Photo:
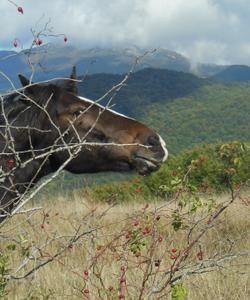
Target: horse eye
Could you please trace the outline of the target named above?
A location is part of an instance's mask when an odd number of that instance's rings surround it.
[[[103,142],[107,142],[107,138],[104,133],[103,133],[100,131],[95,129],[91,129],[90,133],[92,134],[95,139],[97,139],[97,141]]]
[[[78,117],[80,115],[85,111],[82,110],[78,110],[73,113],[74,117]]]

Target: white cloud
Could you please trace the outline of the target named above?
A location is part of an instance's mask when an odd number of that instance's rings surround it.
[[[249,28],[250,22],[250,0],[128,0],[52,0],[34,1],[24,0],[17,2],[24,8],[24,15],[17,13],[16,8],[6,0],[0,0],[0,10],[1,14],[0,25],[1,30],[0,37],[0,47],[9,47],[12,40],[16,37],[20,38],[26,45],[31,42],[30,27],[40,29],[50,17],[55,33],[65,33],[69,38],[69,42],[80,47],[92,47],[96,46],[109,47],[128,46],[132,44],[144,47],[163,47],[173,50],[177,50],[197,61],[220,63],[243,63],[250,64],[249,46],[250,40]],[[37,25],[37,23],[43,14],[44,16]]]

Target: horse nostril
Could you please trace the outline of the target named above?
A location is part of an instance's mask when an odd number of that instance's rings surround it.
[[[152,136],[154,135],[150,136],[149,136],[147,140],[147,144],[151,146],[159,146],[160,144],[159,138],[156,136]]]

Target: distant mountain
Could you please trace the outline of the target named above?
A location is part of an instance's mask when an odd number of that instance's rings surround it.
[[[191,73],[195,74],[200,77],[207,78],[207,77],[211,77],[220,72],[221,72],[227,68],[229,66],[223,65],[209,64],[205,64],[200,63],[193,65],[192,65],[191,69]]]
[[[18,53],[11,51],[0,51],[0,70],[6,74],[15,84],[18,84],[17,77],[18,72],[28,75],[32,72],[27,59],[36,65],[35,79],[39,80],[61,76],[67,76],[73,65],[77,65],[78,74],[91,74],[100,73],[121,74],[129,71],[135,61],[136,57],[141,57],[135,70],[138,70],[150,67],[189,72],[190,68],[189,60],[183,56],[175,52],[164,49],[160,49],[151,52],[140,48],[134,47],[123,49],[103,49],[99,48],[87,49],[80,49],[69,46],[59,46],[50,44],[38,48],[34,48],[32,51],[24,50]],[[0,78],[0,90],[10,88],[10,84],[4,78]]]
[[[220,66],[212,64],[199,64],[194,65],[184,56],[173,51],[161,48],[151,52],[137,47],[131,47],[123,49],[104,49],[100,48],[86,49],[81,49],[70,46],[61,46],[52,44],[48,44],[43,46],[32,49],[32,51],[28,50],[24,50],[20,52],[8,51],[0,51],[0,70],[8,76],[15,85],[20,86],[17,77],[18,72],[29,76],[31,72],[29,61],[35,64],[35,80],[40,80],[68,75],[73,65],[77,65],[78,74],[95,74],[99,73],[118,74],[122,74],[128,72],[135,61],[136,57],[141,57],[135,70],[139,70],[147,68],[170,69],[168,70],[180,71],[188,73],[192,73],[200,77],[207,77],[212,76],[225,69],[225,66]],[[0,91],[10,89],[11,85],[4,77],[0,75]]]
[[[249,66],[241,65],[233,65],[228,67],[222,71],[214,75],[213,78],[214,79],[225,82],[230,82],[245,81],[249,81],[250,79],[250,68]]]

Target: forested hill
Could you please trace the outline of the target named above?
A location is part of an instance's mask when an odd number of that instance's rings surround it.
[[[114,101],[115,105],[114,109],[140,119],[160,132],[167,142],[170,152],[176,153],[186,148],[190,148],[197,144],[202,143],[235,140],[250,141],[250,82],[240,83],[231,85],[220,83],[198,78],[193,75],[174,71],[151,69],[145,69],[132,75],[127,84],[118,94]],[[111,87],[120,82],[123,77],[119,75],[97,74],[86,78],[79,88],[80,94],[93,99],[97,99],[110,89]]]
[[[199,78],[189,73],[158,69],[147,68],[131,75],[125,85],[117,94],[113,102],[115,105],[114,109],[120,112],[133,117],[137,117],[142,115],[143,111],[143,106],[157,102],[163,102],[165,103],[174,101],[174,99],[192,94],[202,86],[212,84],[209,80]],[[96,74],[82,78],[83,82],[79,84],[79,94],[94,100],[98,99],[102,96],[114,86],[121,82],[126,75]],[[111,95],[105,99],[108,100]]]
[[[195,94],[180,98],[171,103],[155,103],[148,106],[144,112],[144,120],[147,124],[152,126],[162,134],[166,141],[171,152],[176,153],[184,149],[191,148],[196,144],[211,143],[236,140],[244,141],[245,142],[250,141],[250,83],[245,83],[236,85],[230,86],[220,84],[208,85],[201,88]]]

